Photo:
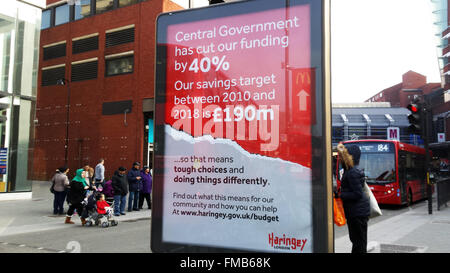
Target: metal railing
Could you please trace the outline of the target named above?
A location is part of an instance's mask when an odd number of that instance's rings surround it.
[[[447,179],[441,179],[436,182],[436,191],[437,201],[437,209],[440,210],[440,206],[445,205],[446,208],[447,206],[447,202],[450,201],[450,178],[445,178]]]

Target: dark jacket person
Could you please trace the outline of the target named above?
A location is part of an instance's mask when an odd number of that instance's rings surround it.
[[[126,174],[125,175],[126,168],[121,166],[114,174],[112,178],[112,185],[114,193],[114,215],[116,216],[125,215],[126,196],[128,193],[128,184]]]
[[[355,145],[350,145],[346,148],[343,144],[339,144],[338,147],[339,158],[344,167],[344,173],[341,180],[340,195],[343,202],[344,210],[347,221],[347,225],[349,230],[349,236],[353,245],[352,249],[352,253],[367,253],[367,233],[368,221],[370,213],[370,205],[369,200],[363,190],[364,182],[364,173],[356,167],[358,166],[361,154],[359,147]]]
[[[130,213],[132,210],[139,211],[138,203],[139,199],[139,192],[142,184],[142,180],[141,173],[139,167],[140,167],[140,163],[139,162],[135,162],[130,170],[127,175],[128,182],[129,186],[128,210]]]
[[[114,195],[118,195],[125,196],[128,194],[128,184],[127,179],[124,173],[120,174],[120,170],[116,170],[112,178],[112,185],[114,193]],[[124,170],[121,172],[125,172],[125,170],[127,169],[123,168]]]
[[[68,224],[75,224],[70,220],[75,210],[76,209],[83,226],[85,223],[85,219],[81,216],[83,212],[84,206],[83,208],[82,202],[86,195],[86,191],[89,187],[84,184],[85,183],[84,170],[79,168],[76,172],[76,175],[70,183],[70,187],[69,191],[67,195],[67,201],[69,204],[69,208],[67,212],[65,223]]]

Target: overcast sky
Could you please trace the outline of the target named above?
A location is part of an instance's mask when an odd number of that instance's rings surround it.
[[[440,82],[439,68],[437,58],[437,50],[433,36],[430,0],[332,0],[331,16],[332,28],[332,96],[333,103],[344,102],[362,102],[378,92],[402,81],[402,74],[410,70],[417,72],[426,76],[428,82]]]

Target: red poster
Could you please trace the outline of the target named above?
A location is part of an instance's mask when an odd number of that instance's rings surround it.
[[[289,62],[289,67],[310,67],[310,35],[308,6],[300,6],[289,9],[289,16],[284,9],[270,11],[186,24],[181,27],[176,25],[169,27],[169,41],[167,53],[167,92],[166,123],[193,136],[211,135],[215,138],[225,138],[233,140],[250,153],[262,154],[310,166],[310,158],[290,153],[288,140],[279,138],[301,128],[303,134],[295,139],[306,149],[304,154],[309,154],[310,148],[311,83],[314,78],[310,69],[294,70],[293,76],[302,75],[299,79],[294,79],[292,104],[294,106],[291,113],[290,102],[286,95],[290,88],[289,83],[285,81],[286,73],[290,73],[288,69],[282,67],[282,63]],[[293,116],[294,125],[289,120],[289,115]]]

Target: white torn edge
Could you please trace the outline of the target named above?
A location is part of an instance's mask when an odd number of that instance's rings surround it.
[[[270,160],[278,162],[285,164],[291,164],[291,172],[296,172],[303,173],[303,171],[311,172],[311,169],[300,164],[276,158],[264,156],[257,154],[253,154],[249,152],[244,149],[234,141],[229,139],[219,138],[215,138],[210,135],[205,135],[197,137],[194,137],[187,133],[186,132],[174,129],[172,126],[165,124],[165,133],[171,136],[174,140],[178,141],[182,140],[193,144],[205,141],[209,142],[211,144],[223,144],[231,146],[245,156],[249,158]]]

